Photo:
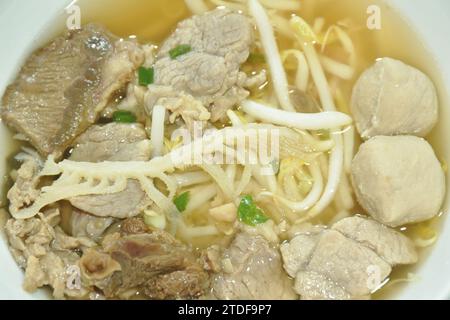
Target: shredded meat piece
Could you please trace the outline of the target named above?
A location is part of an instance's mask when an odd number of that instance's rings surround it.
[[[211,116],[210,112],[205,108],[201,102],[197,100],[191,95],[181,92],[177,92],[171,86],[150,85],[148,91],[145,96],[145,104],[147,107],[147,111],[150,115],[154,105],[161,105],[171,112],[170,118],[169,119],[170,123],[174,123],[177,117],[181,117],[191,131],[193,130],[194,121],[198,121],[203,122],[203,126],[206,125],[206,121],[210,120]]]
[[[91,240],[80,238],[74,238],[67,235],[57,226],[59,220],[54,218],[59,216],[59,210],[54,210],[44,214],[40,214],[40,217],[36,217],[24,220],[9,219],[6,224],[5,230],[13,257],[22,268],[25,269],[25,276],[23,286],[25,290],[32,292],[41,287],[48,285],[53,288],[53,296],[58,299],[62,299],[66,297],[80,298],[85,297],[88,291],[84,286],[74,287],[67,284],[70,279],[70,268],[76,266],[79,259],[79,257],[74,250],[81,250],[86,247],[96,245]]]
[[[9,208],[10,212],[13,213],[19,211],[19,210],[32,204],[36,199],[39,195],[40,191],[37,189],[39,182],[39,170],[40,172],[39,163],[34,158],[28,157],[18,170],[16,180],[12,188],[8,192],[7,197],[10,203]]]

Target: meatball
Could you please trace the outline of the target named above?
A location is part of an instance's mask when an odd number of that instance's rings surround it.
[[[413,136],[377,136],[365,142],[360,148],[352,163],[351,171],[353,184],[358,201],[363,208],[375,219],[382,223],[392,227],[423,221],[429,219],[438,214],[444,199],[445,187],[445,179],[443,170],[429,143],[423,139]]]
[[[438,117],[438,100],[436,90],[431,80],[422,72],[400,61],[389,58],[381,58],[375,64],[364,72],[354,86],[351,105],[351,110],[356,122],[357,129],[364,140],[379,135],[413,135],[423,137],[427,135],[436,124]]]

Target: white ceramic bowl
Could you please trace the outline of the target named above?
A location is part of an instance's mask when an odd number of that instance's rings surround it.
[[[15,76],[19,67],[30,52],[41,44],[43,40],[42,35],[70,3],[70,0],[42,0],[38,1],[18,0],[0,0],[0,43],[2,48],[0,52],[0,94]],[[441,90],[441,100],[442,106],[440,124],[437,130],[444,137],[450,137],[450,107],[447,92],[450,88],[450,46],[448,42],[448,34],[450,30],[450,2],[446,0],[389,0],[390,5],[398,9],[423,40],[426,47],[433,54],[429,59],[434,59],[440,72],[440,79],[436,79]],[[449,299],[450,292],[450,219],[445,218],[443,228],[439,240],[429,255],[417,271],[418,280],[410,284],[395,297],[399,299]],[[0,238],[0,299],[44,299],[49,296],[43,291],[32,294],[27,293],[22,290],[23,273],[17,266],[10,255],[5,242]],[[0,124],[0,177],[5,174],[5,159],[8,154],[8,146],[9,132]],[[450,144],[440,146],[441,154],[450,164]],[[447,203],[450,203],[450,193],[447,193]]]

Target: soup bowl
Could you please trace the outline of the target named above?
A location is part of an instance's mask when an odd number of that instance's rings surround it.
[[[445,138],[450,136],[450,107],[447,93],[450,89],[450,46],[448,42],[448,32],[450,28],[450,3],[446,0],[392,0],[387,3],[389,10],[396,10],[418,35],[427,51],[430,68],[427,72],[431,73],[440,93],[440,122],[433,135],[437,137],[436,142],[440,157],[445,163],[450,163],[450,145]],[[65,8],[72,3],[68,0],[14,1],[0,0],[0,42],[2,46],[0,53],[0,92],[3,93],[4,89],[15,77],[19,68],[29,53],[56,35],[56,29],[48,27],[55,24],[64,25],[65,21],[63,15]],[[426,258],[413,270],[414,274],[413,280],[394,292],[389,298],[402,299],[450,299],[450,228],[450,220],[447,216],[447,205],[450,201],[450,189],[448,189],[439,231],[439,237],[435,245],[426,252]],[[44,289],[30,295],[22,289],[23,273],[11,257],[2,233],[0,243],[0,299],[46,299],[50,297]],[[13,150],[11,143],[11,134],[0,122],[0,176],[6,180],[7,170],[7,161]]]

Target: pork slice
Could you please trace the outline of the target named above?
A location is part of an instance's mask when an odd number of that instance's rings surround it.
[[[144,129],[141,125],[135,124],[112,123],[105,125],[95,125],[90,128],[75,141],[76,145],[73,150],[70,159],[74,161],[101,162],[104,161],[145,161],[150,158],[151,146]],[[88,213],[101,217],[108,217],[123,218],[135,216],[142,212],[150,203],[150,201],[142,189],[138,181],[130,179],[125,190],[119,193],[102,195],[92,195],[76,197],[69,199],[72,205]]]
[[[314,271],[300,271],[297,275],[295,281],[295,288],[297,292],[301,295],[302,300],[348,300],[352,298],[350,294],[347,292],[339,285],[323,275],[318,273]]]
[[[308,271],[313,271],[320,274],[333,281],[347,292],[353,297],[357,297],[369,295],[382,284],[391,271],[391,266],[374,252],[370,249],[346,237],[337,231],[331,230],[326,230],[318,242],[316,248],[306,269]]]
[[[340,220],[332,228],[340,232],[347,237],[363,244],[372,249],[381,257],[391,265],[412,264],[417,262],[418,256],[414,243],[408,238],[402,234],[381,224],[376,221],[358,216],[354,216]]]
[[[320,233],[316,234],[311,234],[300,234],[295,237],[289,242],[283,243],[280,247],[280,251],[282,255],[283,259],[283,266],[290,277],[295,278],[298,272],[303,269],[307,266],[316,247],[318,240],[321,235]]]
[[[77,138],[74,143],[75,146],[70,156],[70,160],[75,161],[100,162],[105,161],[147,161],[150,157],[150,142],[147,137],[145,130],[142,125],[138,124],[114,123],[110,123],[105,125],[96,125],[91,127],[84,133]]]
[[[272,247],[262,236],[253,236],[246,233],[239,233],[231,244],[225,251],[222,258],[223,271],[215,276],[212,282],[212,293],[219,299],[247,299],[256,300],[285,299],[295,299],[296,296],[292,288],[292,282],[284,272],[282,268],[281,258],[277,248]]]
[[[201,122],[204,124],[211,118],[211,114],[204,106],[201,101],[197,100],[191,95],[177,91],[171,86],[150,85],[144,97],[144,103],[148,114],[152,113],[153,106],[157,104],[162,106],[171,112],[169,120],[173,124],[179,115],[183,120],[189,129],[193,130],[195,121]]]
[[[115,220],[110,217],[99,217],[92,215],[86,213],[71,207],[69,203],[69,205],[71,208],[69,224],[70,228],[71,235],[78,238],[81,237],[85,237],[98,241],[107,228],[113,224]]]
[[[26,61],[14,83],[7,88],[2,100],[1,116],[7,125],[25,135],[30,142],[41,154],[46,155],[53,153],[59,156],[66,149],[76,136],[82,132],[96,120],[98,114],[106,105],[113,94],[131,80],[135,70],[143,61],[143,55],[142,51],[135,43],[119,40],[104,29],[95,25],[88,25],[83,29],[70,32],[57,38],[49,44],[33,53]]]

